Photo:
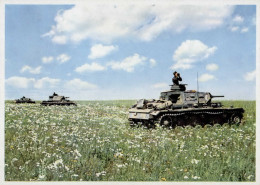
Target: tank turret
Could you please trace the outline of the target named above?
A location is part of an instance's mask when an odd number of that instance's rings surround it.
[[[68,105],[66,106],[72,105],[76,105],[76,103],[67,99],[70,97],[60,96],[54,92],[53,95],[49,96],[49,100],[45,101],[43,101],[42,100],[41,105],[49,106],[50,105]]]
[[[231,107],[223,108],[221,102],[212,102],[212,98],[225,97],[221,95],[217,96],[213,96],[210,92],[198,92],[194,90],[186,90],[186,84],[182,84],[176,85],[171,85],[170,90],[161,92],[160,96],[158,100],[153,99],[151,100],[141,99],[134,105],[129,110],[129,120],[131,124],[135,124],[140,123],[147,126],[153,126],[157,123],[164,126],[172,126],[170,127],[189,125],[199,125],[219,123],[219,124],[228,123],[240,123],[242,119],[244,110],[241,108],[235,108]]]

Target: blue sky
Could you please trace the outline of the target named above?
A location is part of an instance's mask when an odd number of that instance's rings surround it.
[[[117,2],[105,4],[97,2],[73,5],[6,5],[5,10],[6,16],[5,35],[5,93],[6,99],[15,99],[24,95],[37,100],[46,99],[54,92],[68,96],[72,99],[93,100],[124,99],[158,98],[161,91],[169,89],[173,71],[179,71],[183,79],[183,83],[188,84],[187,89],[196,89],[196,79],[198,71],[200,91],[208,91],[216,95],[225,95],[225,99],[255,99],[256,53],[256,28],[255,23],[256,7],[252,5],[230,6],[191,6],[157,3],[121,4]]]

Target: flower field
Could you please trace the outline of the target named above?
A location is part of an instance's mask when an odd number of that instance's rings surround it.
[[[232,104],[236,107],[243,107],[245,111],[243,124],[229,126],[229,124],[200,127],[178,127],[173,130],[159,127],[155,129],[131,128],[128,123],[128,108],[136,101],[125,101],[79,101],[77,107],[71,106],[60,107],[56,106],[45,107],[38,104],[32,105],[27,104],[19,105],[7,101],[5,105],[5,181],[12,181],[255,181],[255,128],[256,124],[255,115],[255,101],[223,101],[222,103],[228,106]]]

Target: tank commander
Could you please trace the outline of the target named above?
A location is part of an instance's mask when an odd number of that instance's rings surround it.
[[[182,79],[179,73],[175,71],[173,74],[174,76],[172,79],[173,85],[179,85],[179,81],[182,81]]]

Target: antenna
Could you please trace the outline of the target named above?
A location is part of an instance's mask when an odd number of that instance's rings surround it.
[[[199,108],[199,94],[198,93],[199,89],[198,76],[198,71],[197,74],[197,96],[198,106]]]
[[[198,78],[198,71],[197,73],[197,93],[199,91],[199,87]]]

